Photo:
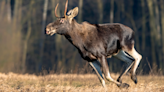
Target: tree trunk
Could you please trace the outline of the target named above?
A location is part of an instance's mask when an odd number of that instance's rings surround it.
[[[82,12],[83,4],[83,0],[79,0],[79,13],[78,18],[78,22],[81,23],[83,19],[82,18]]]
[[[142,10],[142,50],[144,55],[145,49],[145,45],[146,41],[145,43],[146,36],[145,38],[146,27],[146,23],[145,12],[145,1],[143,0],[141,0]]]
[[[55,8],[57,4],[55,0],[51,0],[51,7],[52,5],[51,9],[52,7],[51,14],[53,15],[51,15],[53,18],[54,21],[56,19],[55,14]],[[59,7],[58,6],[58,8],[59,8]]]
[[[12,31],[9,33],[13,34],[11,36],[11,46],[12,44],[11,49],[12,57],[13,57],[12,61],[14,62],[13,67],[14,65],[14,69],[11,71],[17,72],[21,72],[21,67],[20,67],[22,63],[20,60],[20,56],[21,58],[20,53],[22,51],[18,51],[20,50],[21,40],[21,31],[22,27],[21,23],[22,13],[22,0],[18,1],[18,0],[15,1],[14,13],[12,23],[10,26],[11,27],[12,25]]]
[[[99,21],[97,22],[102,23],[103,23],[103,1],[101,0],[97,0],[99,11]]]
[[[7,0],[7,17],[9,24],[11,21],[11,11],[10,0]]]
[[[160,32],[161,28],[160,30],[160,21],[159,23],[160,19],[159,20],[160,16],[159,13],[159,9],[158,5],[157,0],[153,0],[154,2],[154,6],[155,10],[154,8],[155,12],[155,19],[156,31],[157,35],[156,36],[157,41],[159,41],[161,37]]]
[[[40,40],[40,56],[39,63],[37,69],[37,73],[39,70],[39,65],[41,64],[42,64],[43,59],[42,61],[43,57],[44,49],[44,45],[45,35],[44,37],[45,33],[45,26],[47,14],[48,0],[45,0],[44,4],[43,13],[42,26],[42,30]],[[42,66],[43,65],[41,65],[41,66]]]
[[[161,39],[162,39],[162,61],[160,61],[160,67],[162,69],[162,71],[164,71],[163,65],[164,66],[164,63],[163,62],[164,62],[164,6],[163,6],[164,1],[163,0],[160,0],[161,4],[160,6],[161,6],[161,28],[162,28],[162,34],[161,34],[162,36],[161,36]],[[163,73],[164,73],[164,72]]]
[[[111,2],[110,7],[111,5],[110,12],[110,23],[113,23],[114,21],[114,0],[111,0]]]
[[[161,33],[160,20],[159,9],[158,5],[158,1],[156,0],[154,0],[154,5],[155,3],[154,7],[155,5],[155,17],[156,31],[156,42],[155,40],[156,44],[156,49],[158,53],[157,58],[158,56],[158,61],[156,61],[160,63],[158,63],[159,65],[158,65],[160,69],[160,66],[162,59],[163,55],[162,57],[161,45],[162,47],[161,40],[161,35],[162,37]]]
[[[31,26],[32,22],[31,24],[31,19],[32,15],[30,14],[34,13],[31,11],[33,11],[33,7],[32,7],[35,1],[32,0],[30,3],[30,7],[29,5],[30,8],[28,12],[28,16],[27,14],[28,20],[28,28],[26,36],[24,41],[24,45],[22,59],[22,73],[25,73],[27,68],[26,65],[26,58],[28,46],[28,42],[30,37],[32,28]]]
[[[22,59],[22,73],[25,73],[27,68],[26,67],[26,57],[28,46],[28,41],[30,37],[31,33],[31,19],[29,19],[28,24],[28,29],[26,37],[24,43],[23,55],[21,56],[23,56]]]
[[[155,48],[155,42],[156,36],[155,38],[156,34],[156,31],[155,33],[156,28],[155,27],[155,23],[154,25],[155,21],[154,22],[155,18],[154,20],[153,7],[153,1],[151,0],[147,0],[148,7],[150,16],[149,19],[150,28],[151,42],[151,49],[152,53],[151,51],[152,56],[151,54],[152,59],[152,63],[153,67],[152,65],[153,68],[157,66],[155,66],[156,64],[156,59],[157,61],[156,56],[155,51],[156,53]]]
[[[143,56],[144,57],[145,57],[146,53],[145,54],[146,47],[145,49],[146,45],[146,19],[145,6],[145,1],[143,0],[141,0],[142,12],[142,41],[141,45],[142,43],[141,52]],[[140,67],[143,67],[143,64],[146,62],[141,62]],[[146,58],[143,58],[142,57],[142,61],[146,61]],[[142,70],[141,69],[141,71],[142,71]]]

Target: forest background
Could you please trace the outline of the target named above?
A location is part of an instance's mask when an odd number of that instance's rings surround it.
[[[0,64],[0,72],[9,73],[7,72],[23,73],[38,74],[42,73],[46,74],[51,73],[78,73],[76,74],[85,73],[90,73],[94,71],[89,67],[88,63],[81,58],[76,48],[71,45],[64,37],[59,35],[49,36],[45,34],[45,27],[47,24],[56,20],[54,13],[55,6],[59,3],[57,14],[63,16],[64,12],[65,4],[66,0],[0,0]],[[135,34],[135,46],[137,50],[143,57],[137,71],[138,74],[157,74],[161,75],[164,74],[164,0],[69,0],[68,9],[69,10],[75,7],[79,7],[79,13],[76,19],[79,24],[85,21],[95,24],[102,23],[121,23],[130,27],[134,30]],[[120,72],[125,63],[113,58],[109,59],[108,58],[109,68],[110,71],[116,73]]]

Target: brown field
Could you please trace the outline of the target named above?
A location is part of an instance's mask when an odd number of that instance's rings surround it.
[[[26,74],[25,75],[10,73],[6,74],[0,73],[0,92],[104,92],[105,90],[101,85],[96,75],[94,74],[88,74],[82,75],[83,74],[76,75],[78,74],[62,74],[58,75],[54,74],[43,76],[30,75]],[[127,89],[120,89],[114,84],[110,82],[106,81],[106,85],[108,90],[108,92],[164,92],[164,76],[138,76],[138,84],[136,85],[133,83],[129,77],[130,76],[124,76],[123,79],[124,79],[123,82],[130,84],[130,87]],[[111,74],[111,75],[115,80],[118,76],[118,74]]]

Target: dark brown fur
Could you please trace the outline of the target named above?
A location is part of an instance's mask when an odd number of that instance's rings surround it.
[[[134,44],[134,34],[132,30],[130,28],[118,23],[106,24],[91,24],[87,22],[83,22],[82,24],[78,24],[73,18],[72,24],[65,26],[65,29],[56,32],[63,35],[79,50],[79,51],[82,57],[86,60],[91,61],[100,57],[103,55],[107,56],[106,57],[118,52],[120,49],[125,48],[129,49],[129,51],[132,47],[132,44]],[[60,24],[61,23],[54,23],[52,26]],[[66,27],[70,26],[69,27],[69,28]]]
[[[135,72],[140,61],[142,57],[140,54],[138,54],[134,48],[134,32],[128,27],[122,24],[117,23],[99,24],[91,24],[87,22],[82,22],[82,24],[78,24],[73,18],[78,15],[78,7],[76,7],[68,12],[68,15],[66,15],[67,6],[68,4],[68,0],[66,2],[65,8],[64,17],[60,18],[54,22],[47,25],[46,29],[46,33],[50,35],[52,35],[56,33],[59,34],[64,35],[68,41],[72,43],[78,50],[83,59],[87,60],[96,72],[103,86],[105,87],[105,82],[102,76],[102,72],[104,73],[106,79],[113,82],[117,84],[117,86],[125,88],[125,87],[129,87],[129,85],[125,83],[121,83],[120,80],[121,80],[121,76],[128,71],[131,67],[133,61],[134,60],[134,66],[132,67],[131,78],[135,83],[137,83],[137,79],[135,75]],[[128,65],[126,69],[121,74],[118,78],[117,81],[113,80],[110,76],[108,64],[106,58],[110,57],[114,56],[128,63],[127,65]],[[55,9],[55,13],[56,17],[58,17],[56,13],[57,8],[58,4]],[[94,61],[98,60],[100,64],[100,65],[96,62]],[[126,51],[128,54],[127,56],[125,53]],[[101,71],[100,67],[102,67],[102,71]],[[133,60],[129,59],[130,58],[134,59]],[[118,55],[115,54],[119,53],[118,54]]]

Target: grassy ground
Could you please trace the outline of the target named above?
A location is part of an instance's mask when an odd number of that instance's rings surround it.
[[[103,87],[101,85],[96,75],[94,74],[77,75],[75,74],[65,74],[55,75],[55,74],[43,76],[27,75],[29,74],[24,75],[11,73],[7,74],[0,73],[0,92],[103,92],[105,91]],[[136,85],[133,83],[129,77],[130,76],[124,76],[123,79],[124,79],[123,82],[130,84],[130,87],[127,89],[119,89],[115,84],[106,81],[106,85],[108,90],[108,92],[164,92],[164,76],[138,76],[138,84]],[[118,76],[118,74],[111,74],[111,75],[115,80]]]

